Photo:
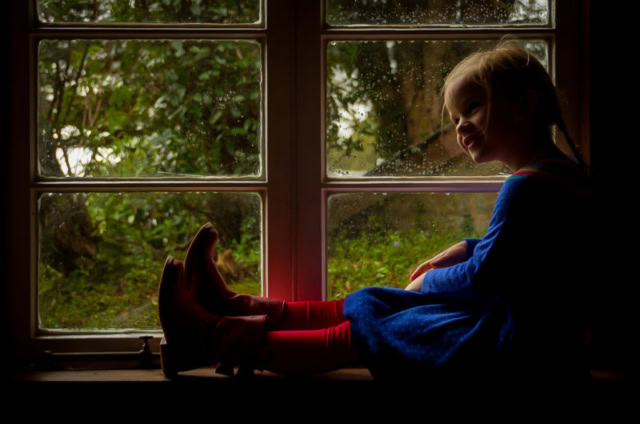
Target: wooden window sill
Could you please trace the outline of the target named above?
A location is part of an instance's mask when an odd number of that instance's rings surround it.
[[[16,376],[16,381],[20,383],[34,382],[39,383],[91,383],[100,382],[123,383],[138,382],[153,383],[192,382],[208,382],[212,384],[221,384],[251,381],[265,383],[271,381],[303,381],[316,382],[320,381],[331,382],[369,382],[374,380],[367,369],[343,369],[303,379],[298,379],[283,377],[267,371],[256,371],[254,376],[250,378],[233,378],[215,373],[215,368],[203,368],[180,373],[175,380],[166,379],[161,369],[153,369],[145,370],[141,369],[127,370],[75,370],[53,371],[32,371],[21,373]]]
[[[590,405],[607,405],[614,399],[626,399],[632,391],[630,381],[622,375],[592,369],[590,384],[575,393],[554,393],[554,382],[550,381],[544,388],[524,386],[522,390],[515,390],[510,386],[494,386],[490,380],[482,388],[461,386],[446,387],[428,382],[420,385],[376,384],[367,369],[343,369],[309,378],[287,378],[268,372],[257,371],[252,378],[232,378],[215,373],[214,368],[204,368],[182,373],[174,380],[166,379],[161,370],[157,369],[46,371],[31,371],[19,373],[9,394],[9,398],[36,400],[51,405],[72,400],[74,405],[94,405],[96,401],[105,399],[136,408],[144,401],[157,407],[183,405],[194,405],[205,410],[211,408],[216,411],[235,409],[250,414],[268,410],[283,413],[293,408],[301,408],[319,413],[333,410],[330,406],[347,404],[355,410],[377,411],[381,408],[394,408],[416,400],[416,396],[435,408],[454,399],[464,398],[476,402],[481,401],[491,405],[498,399],[508,398],[514,402],[539,402],[542,396],[546,399],[573,397]]]
[[[122,383],[134,382],[155,383],[190,382],[201,382],[208,381],[212,384],[220,384],[252,381],[265,383],[271,381],[275,382],[292,381],[299,382],[303,381],[312,382],[341,382],[345,383],[354,382],[365,383],[374,381],[369,371],[365,368],[342,369],[311,377],[299,378],[284,377],[267,371],[255,371],[255,375],[250,378],[231,378],[227,376],[215,373],[215,368],[207,367],[180,373],[176,379],[172,380],[166,378],[160,369],[119,369],[97,370],[22,371],[16,375],[15,381],[19,383],[89,383],[109,382]],[[628,381],[623,373],[595,369],[591,369],[592,381],[605,384],[623,384]]]

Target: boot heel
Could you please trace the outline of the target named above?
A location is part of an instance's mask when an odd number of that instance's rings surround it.
[[[225,375],[230,377],[234,377],[234,367],[226,363],[221,363],[216,369],[216,373],[219,374]]]
[[[244,366],[240,366],[238,370],[237,377],[242,378],[251,378],[255,376],[254,370],[252,367]]]

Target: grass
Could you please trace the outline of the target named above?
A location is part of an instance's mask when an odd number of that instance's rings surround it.
[[[334,237],[329,247],[328,270],[329,300],[339,299],[359,289],[372,286],[403,288],[409,283],[408,279],[409,273],[421,263],[466,237],[480,237],[479,233],[469,230],[454,232],[392,231],[378,234],[374,233],[362,233],[359,237],[351,238],[343,234]]]

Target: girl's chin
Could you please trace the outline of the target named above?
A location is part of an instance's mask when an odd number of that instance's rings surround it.
[[[469,154],[468,155],[475,164],[482,164],[492,162],[498,164],[498,163],[508,167],[511,169],[508,165],[500,160],[495,158],[490,158],[477,155],[478,156],[476,156]]]
[[[488,157],[484,152],[473,149],[469,150],[464,148],[464,152],[474,163],[479,164],[489,162],[497,159]]]
[[[477,164],[488,162],[489,160],[486,159],[483,155],[475,153],[468,152],[468,154],[473,161],[474,162]]]
[[[478,164],[490,162],[498,160],[494,157],[493,156],[488,154],[489,152],[484,151],[480,150],[470,150],[472,151],[467,151],[467,153],[474,162]]]

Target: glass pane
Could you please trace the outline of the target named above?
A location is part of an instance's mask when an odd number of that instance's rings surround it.
[[[220,236],[216,251],[216,261],[230,287],[239,292],[259,295],[261,291],[262,209],[260,196],[255,193],[66,193],[42,195],[39,202],[39,240],[38,295],[40,327],[47,329],[159,329],[157,297],[159,279],[165,259],[170,254],[182,261],[191,239],[202,224],[209,221],[218,229]]]
[[[405,288],[408,283],[408,273],[424,261],[465,238],[482,236],[487,229],[498,193],[355,193],[331,195],[328,200],[328,296],[330,300],[339,299],[359,289],[370,286]]]
[[[260,22],[260,0],[37,0],[38,16],[41,22],[46,23],[152,23],[175,24],[201,23],[222,24],[248,24]]]
[[[327,175],[332,178],[367,177],[470,175],[497,175],[510,173],[509,169],[497,162],[477,165],[461,151],[457,143],[454,129],[444,111],[440,91],[447,74],[459,61],[474,51],[493,45],[496,41],[452,41],[398,40],[392,41],[332,41],[327,48],[327,128],[326,141]],[[546,67],[548,63],[547,43],[540,40],[521,40],[521,44],[539,58]]]
[[[328,24],[334,26],[355,26],[359,25],[372,26],[488,26],[513,25],[547,25],[550,19],[549,6],[549,0],[500,1],[492,0],[388,0],[327,0],[326,19]]]
[[[50,40],[41,42],[39,47],[38,154],[40,175],[51,177],[169,177],[193,175],[204,176],[258,176],[262,174],[261,156],[262,130],[261,103],[261,47],[257,42],[247,41],[161,40]]]

